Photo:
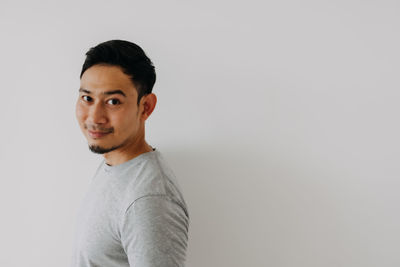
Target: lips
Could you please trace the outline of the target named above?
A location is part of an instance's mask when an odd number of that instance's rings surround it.
[[[88,132],[91,137],[94,138],[100,138],[110,133],[111,132],[101,132],[91,131],[89,130]]]

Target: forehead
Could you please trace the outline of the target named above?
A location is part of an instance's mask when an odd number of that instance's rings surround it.
[[[91,67],[86,70],[83,74],[80,81],[80,87],[89,90],[94,93],[101,92],[108,90],[121,90],[127,95],[135,96],[137,94],[136,89],[133,84],[129,76],[124,73],[120,67],[116,66],[102,65],[98,64]]]

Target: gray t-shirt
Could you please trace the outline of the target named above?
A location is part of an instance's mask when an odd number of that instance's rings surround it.
[[[189,217],[187,207],[182,194],[173,173],[166,164],[158,150],[154,150],[142,154],[124,163],[114,166],[108,166],[104,159],[99,166],[78,212],[76,228],[76,235],[74,240],[73,267],[120,267],[124,266],[139,267],[155,267],[184,266],[188,239]]]

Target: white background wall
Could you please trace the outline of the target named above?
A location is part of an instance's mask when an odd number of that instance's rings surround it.
[[[398,1],[381,0],[361,1],[351,0],[311,1],[170,1],[3,1],[0,5],[1,138],[0,161],[1,170],[0,189],[0,267],[69,267],[74,222],[79,203],[101,158],[90,152],[75,120],[74,107],[78,95],[79,75],[86,50],[99,43],[111,39],[126,39],[140,44],[155,64],[158,76],[154,91],[158,96],[158,107],[147,123],[147,141],[162,152],[175,170],[187,200],[191,217],[190,238],[187,267],[214,266],[337,267],[400,266],[399,163],[399,135],[400,5]]]

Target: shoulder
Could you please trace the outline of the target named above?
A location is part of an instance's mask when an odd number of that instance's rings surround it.
[[[134,201],[124,215],[120,223],[120,237],[121,243],[130,261],[137,263],[138,266],[183,266],[188,242],[189,218],[182,207],[175,201],[165,196],[145,196]]]
[[[123,204],[125,212],[135,201],[140,199],[145,200],[151,197],[159,197],[162,199],[174,202],[186,209],[186,205],[179,185],[173,172],[170,168],[167,163],[158,151],[154,151],[153,153],[150,153],[141,159],[140,163],[130,170],[130,174],[132,176],[127,185],[123,200]]]

